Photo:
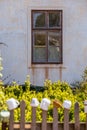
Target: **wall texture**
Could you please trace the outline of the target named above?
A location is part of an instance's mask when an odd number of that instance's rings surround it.
[[[41,85],[43,85],[45,79],[51,79],[52,81],[61,80],[71,83],[77,80],[80,80],[82,75],[83,71],[87,65],[87,35],[87,1],[85,0],[75,0],[77,1],[69,0],[39,0],[0,0],[0,42],[6,43],[0,46],[3,59],[3,68],[4,66],[3,74],[3,78],[5,83],[10,83],[13,79],[21,84],[25,81],[27,73],[28,74],[30,75],[30,79],[32,84]],[[61,65],[32,65],[31,62],[31,10],[33,9],[59,9],[63,10],[63,64]]]

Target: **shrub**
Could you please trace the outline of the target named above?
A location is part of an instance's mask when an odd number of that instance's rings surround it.
[[[74,121],[74,105],[76,101],[79,101],[80,107],[80,115],[82,115],[82,119],[81,117],[80,121],[84,121],[85,119],[83,108],[84,108],[83,100],[85,100],[87,96],[86,93],[83,92],[79,93],[73,93],[73,90],[68,83],[59,81],[59,79],[57,82],[53,82],[53,84],[51,80],[46,80],[44,83],[44,90],[42,91],[37,91],[37,89],[32,89],[31,91],[30,87],[30,85],[31,87],[30,82],[28,78],[25,82],[26,83],[22,86],[23,85],[19,85],[14,82],[13,83],[12,85],[7,87],[3,89],[3,86],[0,90],[0,91],[2,94],[0,98],[0,102],[2,105],[0,105],[0,110],[5,109],[7,109],[6,103],[5,105],[3,105],[5,101],[8,99],[12,97],[15,98],[20,101],[23,100],[25,101],[26,105],[26,109],[25,111],[26,121],[31,121],[31,108],[30,103],[32,98],[36,97],[39,101],[40,103],[42,99],[43,98],[47,98],[51,100],[51,105],[49,107],[48,111],[48,115],[47,119],[48,121],[52,121],[53,120],[52,116],[53,118],[53,105],[52,103],[54,99],[56,99],[62,102],[61,103],[63,103],[63,101],[67,99],[67,100],[71,100],[72,104],[72,106],[70,110],[70,121]],[[64,112],[63,108],[59,109],[58,108],[59,121],[63,121],[64,117]],[[41,112],[42,112],[39,106],[37,109],[37,120],[39,121],[43,120],[41,118]],[[15,112],[14,116],[15,114],[15,119],[16,121],[19,120],[19,114],[20,110],[19,108],[14,111]]]

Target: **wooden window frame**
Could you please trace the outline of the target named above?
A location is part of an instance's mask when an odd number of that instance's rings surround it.
[[[62,39],[63,35],[62,31],[63,27],[62,28],[63,18],[63,11],[61,10],[32,10],[31,13],[31,29],[32,27],[31,32],[32,46],[31,45],[32,49],[31,47],[32,52],[31,55],[31,60],[32,64],[62,64],[63,62],[63,51],[62,53],[63,45],[63,40]],[[48,31],[46,32],[55,31],[59,31],[60,29],[61,33],[61,44],[60,48],[61,52],[61,60],[57,62],[47,62],[49,61],[45,62],[37,62],[33,61],[33,32],[35,31],[39,31],[37,30],[44,31]],[[56,28],[57,27],[53,28],[49,27],[51,28],[40,28],[42,27],[38,28],[33,27],[33,12],[46,12],[44,13],[49,12],[62,12],[60,13],[61,15],[61,26]],[[48,47],[47,46],[47,51],[48,52]],[[48,56],[48,54],[49,53],[47,53],[47,58]],[[46,44],[47,44],[47,43],[46,42]]]

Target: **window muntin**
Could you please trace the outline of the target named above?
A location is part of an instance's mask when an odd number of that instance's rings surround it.
[[[49,10],[45,11],[34,10],[32,12],[32,44],[33,42],[32,47],[32,63],[44,63],[48,64],[51,63],[49,64],[53,63],[51,64],[58,63],[56,64],[61,63],[62,63],[62,23],[61,25],[62,21],[62,11],[60,10],[51,11]]]

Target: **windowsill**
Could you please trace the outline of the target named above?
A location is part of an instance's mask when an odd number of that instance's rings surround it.
[[[34,69],[32,68],[37,69],[42,69],[46,68],[53,69],[66,69],[65,65],[64,67],[63,64],[55,65],[52,64],[51,66],[51,64],[49,65],[44,64],[46,65],[37,64],[39,65],[35,64],[32,64],[32,65],[27,68],[30,69]]]

